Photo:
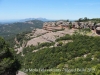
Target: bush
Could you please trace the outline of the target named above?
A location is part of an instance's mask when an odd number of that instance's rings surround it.
[[[56,39],[56,42],[63,40],[72,40],[72,37],[68,34],[67,34],[63,37],[59,37],[61,38]]]

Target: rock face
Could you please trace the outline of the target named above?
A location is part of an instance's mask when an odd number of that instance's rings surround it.
[[[26,46],[31,46],[31,45],[35,46],[42,43],[47,42],[55,42],[56,39],[65,35],[68,34],[72,35],[72,34],[75,32],[73,31],[77,29],[72,29],[73,30],[66,29],[62,31],[52,32],[48,32],[47,30],[47,33],[45,33],[46,30],[41,29],[37,29],[34,35],[32,36],[36,35],[35,36],[39,34],[41,34],[41,36],[36,37],[28,41]],[[45,34],[43,34],[44,32]],[[42,31],[43,31],[43,32],[42,33]]]
[[[27,74],[21,71],[17,71],[19,72],[15,75],[27,75]]]
[[[97,27],[96,29],[96,33],[99,34],[100,34],[100,27]]]
[[[68,27],[69,23],[70,22],[58,21],[56,22],[45,22],[43,25],[43,29],[50,31],[56,30],[60,30],[64,28]]]
[[[97,34],[100,34],[100,23],[97,23],[94,28],[95,28]]]
[[[94,28],[94,23],[90,22],[92,21],[86,22],[68,22],[62,21],[58,21],[56,22],[45,22],[43,25],[43,29],[46,30],[50,31],[63,29],[68,28],[70,26],[73,28],[77,29],[80,28],[89,28],[93,30]]]
[[[96,26],[99,27],[100,27],[100,23],[97,23]]]
[[[100,31],[100,27],[98,27],[95,29]]]

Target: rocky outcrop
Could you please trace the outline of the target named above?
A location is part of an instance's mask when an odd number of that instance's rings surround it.
[[[27,75],[27,74],[21,71],[17,71],[19,72],[15,75]]]
[[[50,31],[55,30],[60,30],[60,29],[68,27],[69,23],[70,22],[58,21],[56,22],[45,22],[43,25],[43,29]]]
[[[94,26],[94,30],[95,29],[97,34],[100,34],[100,23],[98,23]]]
[[[71,28],[77,29],[81,28],[81,29],[85,28],[83,29],[90,28],[92,30],[96,30],[97,33],[99,33],[100,29],[100,23],[95,24],[95,23],[91,21],[85,22],[70,22],[62,21],[59,21],[55,22],[45,22],[43,25],[43,29],[47,30],[48,31],[58,30],[67,28],[71,26]],[[99,27],[99,28],[98,29],[98,27]]]
[[[74,27],[75,29],[82,28],[89,28],[93,29],[94,23],[90,22],[92,21],[86,22],[68,22],[62,21],[59,21],[55,22],[45,22],[43,25],[43,29],[50,31],[54,30],[55,28],[55,31],[57,27],[61,27],[58,29],[67,28],[71,25],[73,29]]]
[[[100,23],[97,23],[96,26],[99,27],[100,27]]]
[[[96,29],[96,33],[99,34],[100,34],[100,27],[97,27]]]

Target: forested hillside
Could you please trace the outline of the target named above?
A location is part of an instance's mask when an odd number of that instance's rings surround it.
[[[23,52],[24,56],[21,56],[21,53],[17,55],[22,67],[21,71],[22,69],[23,71],[23,69],[27,71],[25,72],[29,74],[27,75],[48,75],[46,74],[51,75],[99,75],[100,73],[100,68],[99,70],[100,66],[100,41],[97,40],[100,40],[100,37],[96,37],[90,36],[82,35],[78,33],[76,33],[71,36],[72,35],[67,35],[56,40],[56,41],[61,42],[62,40],[66,41],[67,40],[73,40],[73,41],[66,44],[61,44],[56,47],[53,46],[55,44],[49,44],[47,43],[41,44],[35,47],[36,46],[29,46],[25,48],[24,48]],[[28,69],[47,69],[45,70],[52,69],[60,69],[63,71],[59,72],[34,72],[26,69]],[[68,69],[74,69],[77,68],[82,70],[77,72],[76,71],[72,71],[68,72]],[[36,52],[32,52],[36,49],[40,50]],[[52,45],[53,47],[49,47]],[[46,48],[44,47],[45,45],[46,47]],[[66,70],[67,68],[67,72]],[[84,69],[86,70],[83,70]]]
[[[33,30],[35,28],[42,28],[43,24],[43,21],[35,20],[31,20],[33,21],[20,22],[13,23],[11,24],[1,25],[0,28],[0,36],[3,36],[5,38],[9,38],[13,36],[14,36],[19,33]]]

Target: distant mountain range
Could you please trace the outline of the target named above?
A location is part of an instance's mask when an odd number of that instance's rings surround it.
[[[5,24],[18,22],[23,22],[33,20],[39,20],[44,22],[49,21],[60,21],[58,20],[52,20],[44,18],[28,18],[24,19],[17,19],[5,20],[0,20],[0,24]],[[76,21],[74,20],[69,20],[72,21]],[[66,18],[66,20],[67,20],[67,19]]]
[[[24,21],[35,20],[47,21],[51,21],[45,18],[26,18],[28,19],[23,19],[19,21]]]

